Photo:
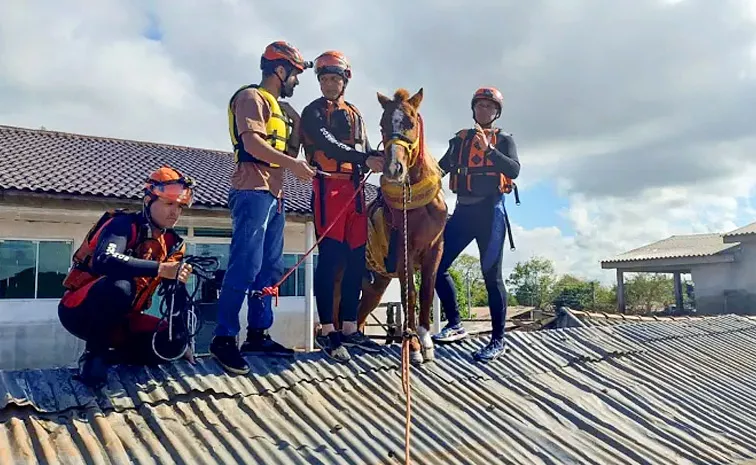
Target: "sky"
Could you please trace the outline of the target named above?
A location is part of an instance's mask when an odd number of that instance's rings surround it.
[[[11,0],[0,2],[0,124],[229,150],[226,107],[231,94],[240,86],[259,81],[259,57],[267,43],[288,40],[311,59],[327,49],[339,49],[351,60],[354,76],[347,89],[347,99],[360,108],[371,138],[377,142],[380,109],[375,92],[391,95],[400,86],[413,93],[422,87],[425,97],[420,108],[426,124],[427,143],[433,155],[440,159],[455,131],[472,126],[470,98],[477,87],[495,86],[505,95],[505,105],[498,125],[514,136],[522,166],[519,182],[522,205],[508,204],[517,250],[504,250],[505,274],[518,262],[537,255],[553,260],[557,271],[611,283],[615,274],[600,267],[601,260],[671,235],[728,231],[756,220],[756,133],[753,128],[756,95],[756,0],[554,0],[404,1],[331,0],[278,2],[245,0],[101,0],[60,2]],[[320,95],[315,76],[308,70],[290,103],[298,110]],[[446,192],[451,210],[455,197]]]

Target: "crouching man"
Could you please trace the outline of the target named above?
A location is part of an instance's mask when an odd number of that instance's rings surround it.
[[[180,218],[183,209],[191,206],[193,197],[193,182],[174,169],[164,166],[151,174],[145,184],[142,211],[130,212],[120,210],[105,213],[91,229],[74,255],[71,269],[63,284],[66,290],[59,304],[59,320],[70,333],[86,342],[86,348],[79,360],[79,378],[85,384],[96,389],[105,385],[109,366],[116,362],[149,365],[157,364],[163,361],[156,353],[177,353],[185,342],[177,339],[169,340],[166,326],[158,328],[159,319],[143,312],[150,307],[152,297],[162,280],[178,280],[185,283],[191,274],[191,264],[180,264],[186,250],[184,240],[172,229]],[[188,348],[183,356],[193,363],[192,353]],[[153,350],[153,336],[156,332],[155,345]]]

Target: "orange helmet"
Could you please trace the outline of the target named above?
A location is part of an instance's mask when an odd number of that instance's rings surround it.
[[[191,207],[193,200],[193,188],[195,184],[192,179],[183,175],[175,169],[165,166],[163,166],[150,174],[144,185],[145,194],[154,198],[159,197],[172,202],[177,202],[186,207]]]
[[[305,61],[299,50],[287,42],[283,41],[276,41],[267,46],[261,58],[261,70],[272,65],[274,66],[281,62],[287,63],[294,68],[301,71],[312,67],[312,62]]]
[[[347,80],[351,79],[352,75],[351,66],[344,54],[338,51],[332,51],[323,52],[315,61],[314,65],[316,74],[318,77],[322,74],[332,73],[340,75]]]
[[[473,108],[477,100],[485,99],[493,102],[497,104],[499,108],[499,112],[501,112],[503,105],[504,100],[503,96],[499,90],[495,88],[491,87],[482,87],[475,91],[471,101],[471,105]]]

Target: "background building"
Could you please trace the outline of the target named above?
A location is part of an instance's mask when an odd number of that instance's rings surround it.
[[[675,277],[675,285],[677,308],[682,308],[683,292],[681,281],[681,274],[689,274],[694,284],[696,314],[754,314],[756,307],[756,222],[736,230],[722,234],[701,234],[672,236],[666,239],[631,250],[611,259],[602,261],[602,269],[617,269],[619,311],[624,312],[625,303],[622,292],[625,273],[637,272],[670,273]]]

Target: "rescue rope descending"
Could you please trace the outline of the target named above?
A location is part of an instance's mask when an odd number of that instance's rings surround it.
[[[201,287],[199,282],[194,286],[194,290],[190,293],[187,289],[186,284],[176,280],[163,280],[157,293],[160,297],[159,312],[161,317],[156,326],[152,339],[152,349],[157,356],[166,361],[174,361],[182,357],[190,346],[202,325],[202,321],[197,317],[195,297]],[[213,273],[218,268],[219,262],[217,257],[188,255],[181,260],[182,264],[186,263],[192,266],[192,274],[196,276],[198,280],[206,280],[213,279]],[[174,355],[161,354],[158,349],[157,338],[162,326],[167,324],[167,336],[169,344],[178,341],[181,345],[181,349]]]
[[[418,336],[409,330],[409,289],[411,276],[408,258],[408,227],[407,212],[410,208],[412,200],[412,187],[406,181],[402,186],[403,237],[404,245],[405,297],[405,306],[401,354],[402,387],[405,394],[405,465],[411,465],[410,455],[411,435],[411,394],[410,371],[410,346],[412,339]],[[329,231],[334,227],[338,219],[351,207],[354,200],[363,190],[364,186],[372,171],[368,170],[356,190],[309,250],[305,252],[297,263],[292,267],[273,285],[249,292],[250,297],[259,297],[270,296],[274,297],[276,307],[278,304],[279,288],[288,278],[306,259],[326,236]]]
[[[262,288],[261,290],[255,290],[248,293],[252,297],[258,297],[273,296],[275,302],[275,306],[278,306],[279,289],[292,273],[294,273],[298,268],[315,249],[326,237],[328,233],[335,225],[337,221],[348,209],[352,207],[352,203],[355,199],[363,190],[363,188],[372,171],[368,170],[355,191],[349,199],[327,227],[320,235],[313,246],[303,254],[299,261],[284,274],[274,285]]]
[[[414,279],[411,279],[410,270],[408,259],[408,222],[407,218],[408,204],[411,200],[411,187],[407,183],[403,183],[403,234],[404,248],[405,296],[402,349],[401,350],[401,361],[402,385],[405,395],[405,465],[411,465],[410,452],[411,426],[411,395],[410,372],[410,346],[413,336],[410,332],[409,327],[409,317],[410,313],[409,308],[409,287],[411,282],[414,287]]]

